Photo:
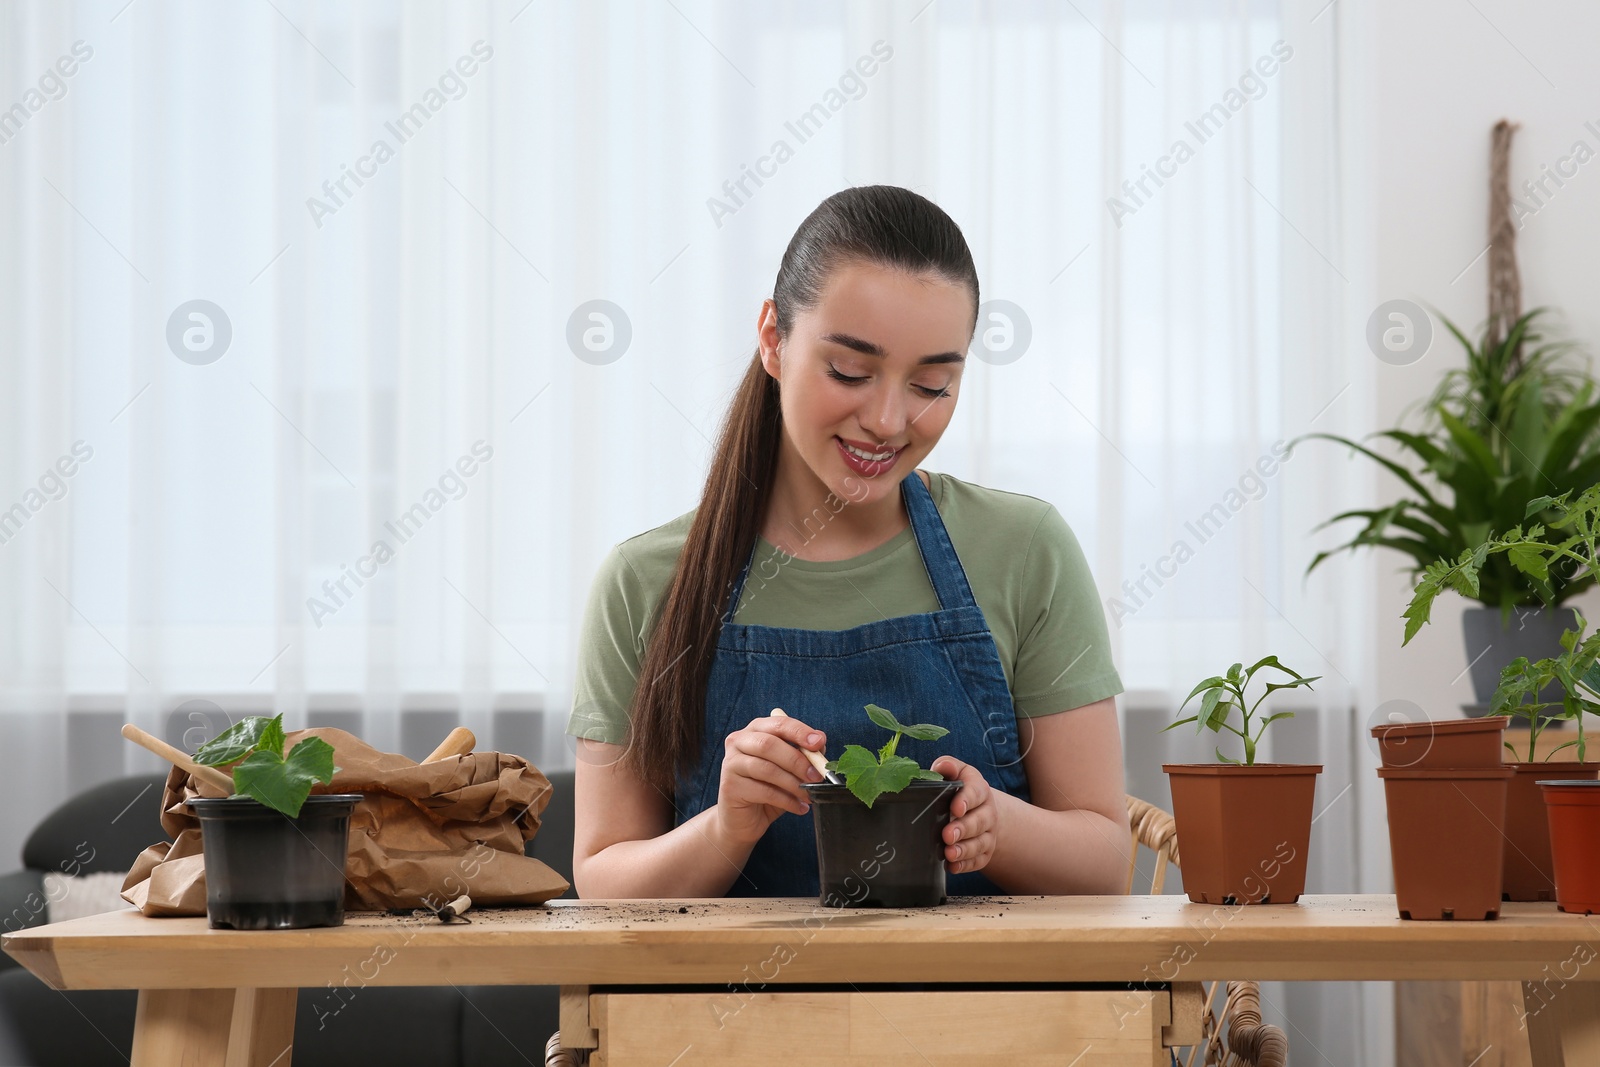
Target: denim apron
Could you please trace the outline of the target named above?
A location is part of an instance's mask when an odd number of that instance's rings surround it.
[[[708,681],[703,739],[696,767],[678,777],[674,802],[677,826],[717,803],[726,736],[778,707],[826,734],[826,758],[835,759],[853,742],[876,752],[891,736],[867,718],[863,706],[873,702],[890,710],[903,723],[936,723],[950,732],[935,742],[902,736],[896,751],[926,767],[945,753],[979,769],[990,786],[1028,802],[1030,795],[1022,763],[1014,706],[994,641],[927,486],[913,470],[900,485],[918,548],[940,606],[936,611],[881,620],[837,632],[731,623],[748,574],[749,560],[734,585]],[[780,813],[755,846],[729,896],[816,896],[820,893],[812,815]],[[980,871],[947,875],[947,895],[984,895],[1004,893]]]

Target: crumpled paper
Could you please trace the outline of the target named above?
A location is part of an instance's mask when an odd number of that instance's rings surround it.
[[[331,784],[315,786],[313,793],[362,793],[351,817],[344,907],[355,912],[439,906],[466,892],[477,906],[536,904],[561,896],[570,884],[542,861],[523,855],[524,844],[536,834],[551,794],[548,778],[519,755],[480,751],[420,765],[401,755],[379,751],[344,730],[313,728],[287,733],[285,752],[304,737],[320,737],[333,746],[338,769]],[[164,786],[161,823],[173,840],[152,845],[139,855],[124,881],[121,896],[148,916],[193,916],[206,914],[206,888],[200,825],[184,804],[191,798],[226,795],[173,766]]]

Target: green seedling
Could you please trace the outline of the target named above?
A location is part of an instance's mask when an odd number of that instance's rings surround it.
[[[1240,761],[1227,756],[1218,747],[1215,754],[1221,762],[1254,766],[1257,746],[1267,727],[1276,720],[1293,717],[1293,712],[1284,711],[1268,715],[1261,720],[1252,734],[1252,719],[1261,702],[1276,690],[1308,686],[1321,676],[1305,677],[1278,662],[1277,656],[1266,656],[1246,670],[1241,663],[1232,664],[1226,675],[1208,678],[1198,683],[1180,707],[1179,712],[1196,696],[1203,694],[1199,712],[1168,725],[1164,731],[1189,723],[1197,723],[1196,732],[1207,728],[1218,733],[1225,730],[1240,737],[1244,746],[1244,759]],[[1253,704],[1247,702],[1245,692],[1256,672],[1267,666],[1291,677],[1289,681],[1266,684],[1265,691]],[[1230,721],[1235,710],[1239,711],[1242,722],[1237,728]]]
[[[1448,589],[1468,598],[1479,594],[1487,565],[1503,555],[1510,565],[1538,586],[1547,606],[1555,606],[1557,600],[1547,592],[1557,577],[1592,580],[1600,570],[1600,485],[1592,485],[1575,496],[1571,491],[1555,496],[1541,496],[1528,501],[1524,509],[1525,528],[1519,524],[1498,535],[1490,535],[1452,560],[1442,559],[1426,567],[1405,613],[1404,646],[1431,620],[1431,609],[1436,598]],[[1550,751],[1544,760],[1572,746],[1579,762],[1586,762],[1585,716],[1600,713],[1600,631],[1587,634],[1587,619],[1576,609],[1577,630],[1563,630],[1560,654],[1533,662],[1521,656],[1503,668],[1489,714],[1527,718],[1529,729],[1526,762],[1534,762],[1538,738],[1548,719],[1576,721],[1577,737]],[[1539,700],[1540,693],[1553,682],[1559,682],[1563,695],[1559,704]],[[1504,743],[1515,759],[1519,754],[1509,741]],[[1546,716],[1543,709],[1554,707],[1561,709]]]
[[[275,717],[251,716],[234,725],[201,746],[194,754],[195,762],[214,767],[231,767],[236,797],[249,797],[292,818],[297,817],[314,783],[330,784],[335,772],[333,747],[320,738],[305,738],[284,756],[285,735],[281,714]]]
[[[861,745],[848,744],[839,759],[827,763],[827,768],[844,776],[847,788],[870,809],[879,795],[902,791],[913,780],[943,781],[943,775],[921,768],[914,759],[894,754],[900,737],[906,735],[918,740],[936,740],[949,732],[945,727],[929,724],[907,725],[899,723],[890,711],[869,703],[864,709],[873,723],[893,733],[876,754]]]

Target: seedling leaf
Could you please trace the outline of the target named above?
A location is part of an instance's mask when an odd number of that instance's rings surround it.
[[[873,761],[870,766],[863,766],[855,775],[846,775],[849,789],[870,808],[880,794],[902,791],[921,770],[913,759],[901,756],[891,756],[881,764]]]
[[[895,754],[895,748],[902,734],[921,740],[936,740],[949,732],[946,728],[932,724],[901,724],[890,711],[874,704],[867,704],[864,710],[873,723],[893,733],[876,754],[862,745],[848,744],[839,758],[826,764],[828,768],[843,776],[847,786],[855,796],[870,808],[881,794],[902,791],[913,780],[944,781],[943,775],[919,767],[915,759]]]
[[[305,738],[284,756],[285,734],[280,715],[275,717],[253,716],[242,720],[196,751],[196,761],[211,766],[234,764],[232,774],[235,796],[249,797],[292,818],[297,817],[314,784],[330,783],[338,768],[334,766],[334,748],[321,738]]]
[[[276,750],[281,756],[282,744],[281,715],[270,719],[260,716],[250,716],[232,725],[214,738],[200,746],[193,755],[196,762],[209,766],[224,766],[242,758],[258,746],[263,734],[270,725],[277,723],[278,743]]]
[[[258,749],[245,758],[234,770],[235,789],[292,818],[298,815],[314,784],[330,781],[336,768],[333,764],[334,749],[320,738],[307,738],[296,745],[286,759],[268,750]]]

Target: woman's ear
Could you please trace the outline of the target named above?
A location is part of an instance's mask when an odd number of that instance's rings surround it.
[[[764,300],[758,319],[758,335],[760,356],[763,367],[771,378],[781,382],[781,339],[778,331],[775,304],[772,299]]]

